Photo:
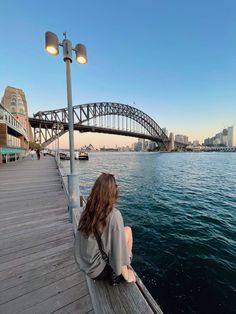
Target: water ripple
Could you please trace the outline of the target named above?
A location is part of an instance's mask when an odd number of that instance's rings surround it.
[[[134,267],[151,293],[161,306],[165,314],[170,313],[235,313],[236,303],[236,161],[236,153],[180,153],[166,154],[144,153],[93,153],[88,162],[77,162],[77,168],[80,174],[81,189],[83,194],[87,195],[96,177],[102,172],[109,172],[115,174],[119,187],[119,201],[118,206],[122,212],[126,223],[132,226],[134,234]],[[65,166],[69,168],[69,163],[65,161]]]

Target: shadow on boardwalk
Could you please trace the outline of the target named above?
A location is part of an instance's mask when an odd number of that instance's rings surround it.
[[[0,166],[0,313],[8,314],[21,313],[44,313],[93,313],[92,305],[85,276],[78,269],[73,256],[73,228],[68,222],[67,207],[66,200],[54,159],[46,156],[39,161],[32,161],[28,159],[18,162]]]

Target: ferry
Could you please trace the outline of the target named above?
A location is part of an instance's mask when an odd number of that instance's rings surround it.
[[[60,153],[60,159],[63,160],[70,160],[70,157],[68,153]]]
[[[80,151],[78,157],[79,160],[88,160],[89,158],[88,153],[83,151]]]

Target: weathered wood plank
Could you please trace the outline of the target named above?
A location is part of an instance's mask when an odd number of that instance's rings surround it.
[[[0,256],[0,265],[7,262],[9,263],[13,263],[16,258],[18,262],[21,257],[23,260],[24,256],[25,258],[33,255],[35,256],[35,253],[39,253],[45,251],[49,249],[54,248],[62,244],[69,242],[71,239],[71,234],[68,235],[68,234],[63,237],[58,237],[55,239],[51,241],[50,240],[44,243],[38,245],[32,246],[29,248],[23,249],[19,251],[10,253],[2,256]]]
[[[25,222],[33,221],[37,221],[39,219],[43,216],[42,213],[36,212],[38,213],[33,213],[27,214],[17,215],[14,217],[0,217],[1,219],[0,224],[0,228],[6,225],[7,224],[13,224],[13,225]],[[60,208],[62,209],[56,209],[53,211],[48,211],[47,213],[47,217],[56,217],[60,214],[64,214],[66,213],[64,208]]]
[[[26,209],[22,210],[21,208],[20,212],[18,209],[14,211],[14,210],[9,211],[5,212],[0,212],[0,219],[8,218],[12,218],[24,215],[31,215],[38,214],[42,215],[44,211],[45,213],[50,212],[52,212],[63,209],[64,211],[66,206],[67,205],[60,204],[60,199],[57,205],[56,201],[56,199],[52,206],[49,205],[42,207],[41,203],[35,205],[39,205],[36,207],[36,206]],[[9,210],[8,206],[7,209]]]
[[[31,262],[36,261],[41,258],[51,255],[54,253],[56,253],[72,247],[72,243],[67,241],[62,241],[62,244],[55,247],[48,249],[43,250],[45,251],[35,253],[28,256],[25,256],[11,261],[11,263],[7,262],[0,264],[0,272],[7,269]]]
[[[68,220],[68,215],[65,213],[64,213],[57,216],[49,217],[42,217],[37,221],[29,221],[24,223],[20,223],[16,225],[13,225],[11,224],[1,228],[1,230],[0,234],[5,233],[3,234],[13,231],[23,230],[28,226],[32,228],[33,226],[41,225],[43,226],[45,221],[47,224],[49,221],[53,221],[57,220],[66,221],[67,218]]]
[[[74,313],[83,314],[88,313],[92,314],[93,308],[92,310],[91,300],[89,295],[87,295],[83,297],[70,304],[63,307],[58,310],[55,311],[54,314],[69,314]],[[88,309],[91,308],[91,309],[89,312]]]
[[[74,261],[73,248],[73,228],[68,222],[68,213],[66,200],[58,170],[53,158],[44,158],[39,161],[32,162],[25,160],[0,167],[0,290],[0,313],[8,314],[19,313],[51,313],[63,308],[69,311],[82,307],[84,313],[89,312],[93,309],[87,285],[85,276],[78,268]]]
[[[30,314],[34,313],[35,314],[48,314],[52,313],[66,305],[70,304],[74,300],[78,298],[78,293],[79,291],[82,298],[87,296],[89,298],[86,281],[85,281],[80,284],[76,285],[71,288],[64,291],[57,295],[52,296],[51,298],[40,303],[35,306],[18,313]],[[80,314],[87,313],[90,308],[91,310],[91,303],[89,306],[88,302],[83,302],[81,305],[79,312],[76,313]],[[15,313],[10,313],[13,314]]]
[[[14,201],[18,201],[18,202],[22,200],[24,201],[28,200],[27,201],[33,200],[35,203],[35,201],[39,201],[40,202],[41,200],[49,198],[49,197],[54,198],[59,197],[59,196],[63,197],[63,191],[50,191],[44,192],[44,193],[39,195],[37,190],[35,193],[32,193],[23,195],[19,193],[19,195],[15,195],[10,198],[9,199],[6,195],[1,197],[1,200],[2,204]]]
[[[29,227],[26,229],[21,229],[17,231],[16,232],[12,231],[9,233],[3,232],[2,235],[0,231],[0,238],[2,239],[17,238],[22,235],[25,235],[27,232],[27,236],[29,237],[34,234],[42,234],[48,230],[53,229],[57,227],[61,227],[65,226],[65,220],[58,220],[54,222],[47,222],[43,224],[45,225],[39,226],[34,226],[30,228]]]
[[[61,225],[56,227],[52,229],[51,227],[47,228],[44,228],[44,233],[40,232],[26,233],[19,235],[17,235],[17,240],[15,236],[2,239],[1,240],[0,247],[0,251],[6,249],[10,249],[14,247],[17,247],[24,244],[27,245],[34,241],[39,240],[41,240],[48,237],[62,233],[68,230],[69,229],[71,233],[73,231],[72,230],[63,224]]]
[[[46,300],[59,294],[63,303],[63,297],[61,297],[61,293],[66,290],[72,288],[73,286],[81,284],[81,286],[84,286],[84,289],[79,289],[83,291],[82,296],[87,294],[87,286],[85,281],[84,276],[80,276],[78,272],[55,282],[45,287],[40,288],[34,291],[32,291],[9,302],[0,305],[0,313],[8,314],[19,313],[24,310],[40,303],[40,310],[42,310],[42,302]],[[53,307],[52,300],[49,300],[49,304]],[[30,313],[35,313],[35,310]],[[77,294],[78,298],[78,296],[78,289]]]
[[[79,274],[77,265],[75,263],[70,265],[69,265],[51,272],[47,274],[42,275],[35,280],[35,277],[33,280],[25,282],[22,284],[13,287],[4,291],[0,294],[0,305],[10,301],[11,300],[18,298],[23,295],[38,289],[49,285],[59,280],[74,274],[78,272]]]
[[[70,239],[72,235],[72,231],[67,229],[65,232],[54,233],[49,236],[43,234],[41,238],[39,236],[33,240],[29,238],[29,241],[25,242],[24,241],[23,245],[21,240],[16,246],[15,244],[11,247],[7,246],[7,248],[3,249],[0,250],[0,258],[7,255],[9,259],[9,254],[13,254],[14,259],[16,255],[19,257],[18,253],[20,252],[21,256],[23,256],[24,254],[27,255],[27,250],[31,249],[32,248],[38,247],[43,244],[55,241],[56,240],[70,236]],[[8,243],[9,245],[9,240]]]
[[[70,249],[62,252],[64,254],[57,254],[40,260],[32,265],[26,263],[23,267],[19,267],[9,271],[1,272],[0,291],[5,290],[16,286],[28,281],[37,280],[37,278],[56,270],[56,269],[60,269],[68,265],[74,264],[73,255],[73,251],[74,250]]]
[[[43,209],[43,210],[49,208],[56,208],[61,206],[65,206],[65,208],[67,207],[66,200],[61,198],[59,199],[55,199],[43,200],[40,202],[36,203],[32,201],[24,200],[21,201],[21,209],[24,212],[30,210],[28,211],[33,211]],[[1,215],[3,215],[11,213],[11,210],[13,213],[18,212],[19,212],[19,202],[17,202],[17,200],[13,201],[14,202],[8,201],[7,203],[7,207],[5,203],[4,208],[0,209]]]

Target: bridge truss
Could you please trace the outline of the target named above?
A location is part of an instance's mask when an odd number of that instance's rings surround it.
[[[74,130],[77,130],[81,132],[93,132],[113,134],[142,138],[151,140],[164,145],[169,141],[167,136],[156,122],[149,116],[137,108],[125,104],[106,102],[99,102],[74,106],[73,108]],[[39,112],[34,115],[34,117],[29,119],[31,125],[34,129],[34,137],[35,141],[46,146],[53,142],[57,137],[65,134],[68,130],[68,113],[67,108],[61,109]]]

